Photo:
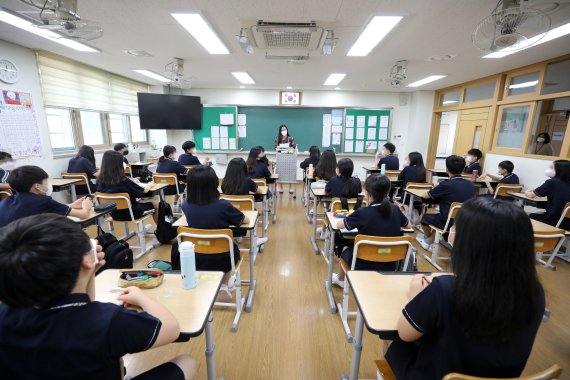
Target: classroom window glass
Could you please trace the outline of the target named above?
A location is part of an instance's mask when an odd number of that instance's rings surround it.
[[[111,139],[111,143],[113,144],[121,142],[128,142],[129,140],[128,130],[124,115],[118,114],[109,114],[109,128]]]
[[[521,149],[523,146],[523,141],[528,123],[527,123],[530,111],[530,106],[522,106],[518,107],[514,107],[504,108],[502,112],[496,147],[513,148]]]
[[[460,100],[461,93],[458,89],[457,91],[448,92],[441,95],[440,100],[440,106],[455,106],[459,104]]]
[[[81,128],[83,137],[83,143],[86,145],[104,145],[106,141],[104,130],[104,126],[102,114],[98,112],[86,111],[80,111],[81,124]]]
[[[570,75],[567,73],[570,73],[570,60],[566,60],[561,62],[553,63],[547,65],[546,69],[544,82],[542,90],[542,94],[551,94],[561,92],[570,91]]]
[[[537,92],[536,91],[538,84],[539,72],[535,72],[512,77],[510,80],[508,87],[508,96],[518,95]]]
[[[493,99],[496,85],[495,81],[485,83],[465,88],[464,93],[464,102],[471,102],[489,99]]]
[[[532,127],[531,134],[527,148],[526,153],[545,156],[561,156],[562,146],[568,127],[570,112],[570,96],[563,98],[550,99],[538,102]],[[545,141],[537,141],[540,136]]]
[[[138,115],[130,115],[129,117],[131,134],[133,143],[134,142],[142,142],[147,141],[147,139],[146,130],[141,130],[140,125],[140,119]]]
[[[45,108],[46,114],[47,122],[52,148],[55,151],[63,151],[75,149],[75,144],[70,110],[53,108]]]

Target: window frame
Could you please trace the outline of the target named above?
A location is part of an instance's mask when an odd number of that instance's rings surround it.
[[[519,155],[521,156],[526,155],[526,151],[531,133],[532,125],[535,116],[536,108],[536,102],[522,102],[524,103],[519,103],[500,105],[497,109],[497,115],[495,125],[495,132],[493,137],[492,148],[491,152],[494,153],[510,155]],[[521,146],[520,148],[513,148],[496,146],[499,136],[500,125],[502,120],[503,111],[506,109],[513,108],[525,107],[529,106],[529,111],[525,126],[525,130]]]
[[[544,69],[533,64],[533,66],[526,68],[514,70],[507,73],[506,76],[503,89],[503,93],[502,100],[510,103],[512,102],[523,101],[534,99],[539,96],[542,89],[543,84],[544,80]],[[509,95],[509,87],[511,80],[515,77],[536,73],[538,74],[537,78],[538,82],[535,87],[534,91],[521,94]]]

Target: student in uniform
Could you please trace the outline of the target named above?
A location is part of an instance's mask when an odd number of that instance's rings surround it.
[[[477,170],[479,174],[480,172],[481,174],[481,167],[479,162],[483,156],[482,152],[478,149],[473,148],[469,150],[466,155],[465,158],[467,165],[465,166],[464,173],[468,174],[472,174],[474,170]]]
[[[256,194],[260,194],[261,192],[257,185],[248,175],[248,169],[246,163],[243,159],[238,157],[239,158],[234,158],[229,162],[221,187],[223,194],[230,195],[248,195],[252,193]]]
[[[424,233],[422,237],[419,233],[416,239],[424,249],[431,250],[431,246],[434,240],[435,232],[428,225],[432,225],[442,229],[444,228],[447,220],[449,211],[453,202],[464,202],[473,197],[475,189],[473,183],[469,180],[462,177],[461,174],[465,166],[465,162],[464,158],[456,155],[453,155],[446,158],[446,171],[450,178],[440,183],[428,192],[423,198],[427,200],[431,200],[439,204],[439,214],[425,214],[421,220],[421,225]]]
[[[87,174],[88,181],[87,185],[76,185],[76,194],[79,195],[90,194],[86,186],[89,186],[91,193],[97,192],[96,191],[97,186],[89,180],[97,178],[99,173],[96,167],[95,157],[93,148],[84,144],[80,148],[76,156],[69,160],[67,172],[70,173],[76,173]]]
[[[265,162],[262,150],[258,147],[253,147],[250,151],[246,163],[248,170],[248,177],[254,179],[263,178],[267,178],[271,176],[271,170]]]
[[[15,162],[10,154],[6,152],[0,151],[0,190],[9,190],[10,186],[8,185],[7,180],[11,170],[15,169]]]
[[[196,152],[196,144],[192,141],[185,141],[182,146],[183,154],[179,155],[178,162],[182,165],[199,165],[201,164],[197,156],[195,156]],[[205,156],[204,165],[207,165],[209,158],[208,156]]]
[[[337,220],[337,228],[351,230],[357,228],[359,234],[366,235],[388,237],[402,236],[401,228],[411,228],[411,225],[406,217],[397,205],[390,203],[389,196],[391,185],[390,180],[385,176],[378,173],[369,175],[365,182],[365,194],[369,201],[369,206],[360,208],[356,210],[346,218]],[[398,263],[380,263],[357,259],[354,270],[395,271]],[[352,247],[348,246],[342,251],[341,256],[345,263],[351,266],[353,258],[353,252]],[[340,287],[344,287],[344,283],[345,275],[343,270],[338,273],[333,273],[333,283]]]
[[[261,161],[265,163],[268,167],[271,167],[271,161],[267,158],[266,153],[264,147],[260,145],[255,147],[261,150]]]
[[[158,196],[151,197],[147,196],[151,188],[155,185],[153,181],[146,184],[138,184],[124,174],[123,165],[123,157],[120,152],[112,151],[106,151],[103,156],[100,173],[97,179],[98,191],[104,193],[128,193],[134,217],[137,219],[147,214],[151,213],[155,222],[157,222]],[[129,221],[131,218],[128,208],[123,210],[116,210],[111,213],[112,218],[119,221]],[[149,232],[153,225],[147,224],[144,229]]]
[[[529,219],[521,208],[512,203],[485,197],[468,200],[458,213],[455,224],[456,232],[451,255],[451,275],[432,277],[417,275],[412,278],[408,294],[409,302],[403,310],[397,325],[399,340],[385,343],[384,347],[385,357],[398,379],[430,380],[439,379],[452,372],[486,378],[518,378],[525,367],[545,310],[545,296],[535,268],[533,230]]]
[[[301,169],[306,170],[312,164],[314,169],[318,164],[320,159],[321,154],[319,148],[314,145],[309,148],[309,157],[305,159],[305,160],[301,162],[300,167]]]
[[[484,180],[486,184],[489,194],[493,195],[495,190],[490,183],[489,178],[494,181],[498,181],[499,184],[519,184],[519,177],[513,173],[514,169],[514,164],[508,160],[504,160],[506,161],[501,161],[498,165],[497,175],[493,175],[488,173],[483,173],[479,178],[479,180]]]
[[[529,198],[542,197],[547,196],[546,213],[542,214],[530,214],[531,218],[548,224],[554,226],[558,223],[565,206],[567,202],[570,202],[570,160],[555,160],[545,172],[547,177],[551,177],[543,185],[531,191],[527,191],[526,194]],[[570,220],[566,217],[561,223],[560,228],[570,231]]]
[[[60,203],[52,199],[51,196],[53,189],[48,179],[48,174],[42,169],[36,166],[25,165],[12,170],[8,178],[8,184],[17,193],[8,197],[0,203],[0,227],[5,226],[16,220],[26,217],[46,213],[52,213],[67,216],[72,216],[80,219],[84,219],[88,217],[93,204],[90,198],[85,197],[79,198],[74,202],[68,205]]]
[[[178,192],[183,193],[185,189],[185,185],[184,182],[180,183],[180,176],[185,174],[188,170],[176,160],[176,148],[173,146],[167,145],[163,147],[163,156],[160,157],[157,166],[156,172],[165,174],[168,173],[173,173],[177,175],[178,185]],[[177,205],[179,200],[178,197],[176,185],[170,185],[164,189],[164,195],[175,195],[174,204]]]
[[[129,163],[127,156],[129,153],[128,147],[123,143],[118,143],[114,145],[114,151],[118,152],[123,155],[123,162],[128,165]]]
[[[322,154],[316,167],[315,166],[314,176],[317,180],[324,181],[328,181],[336,175],[337,164],[336,155],[333,150],[325,150]]]
[[[232,226],[236,227],[250,222],[247,216],[231,205],[229,201],[220,198],[218,188],[219,180],[214,170],[208,166],[196,166],[189,171],[187,177],[187,199],[182,205],[182,209],[187,219],[188,227],[200,229],[226,229]],[[235,278],[231,277],[231,265],[229,252],[217,254],[196,254],[196,269],[206,271],[221,271],[225,273],[220,291],[220,301],[231,299],[235,284]],[[239,247],[234,243],[234,263],[238,262],[240,258]]]
[[[126,288],[114,296],[123,303],[142,309],[138,311],[111,303],[95,301],[95,274],[105,263],[101,246],[95,245],[77,224],[60,215],[45,214],[21,219],[0,230],[0,342],[0,366],[3,379],[93,379],[122,380],[124,375],[123,356],[172,343],[179,337],[180,329],[178,322],[168,309],[135,286]],[[181,355],[131,379],[190,380],[196,375],[196,362],[190,355]]]
[[[354,166],[353,161],[348,158],[344,158],[338,161],[338,166],[336,170],[337,174],[328,181],[325,188],[325,192],[333,197],[356,198],[361,193],[362,189],[360,178],[352,177]]]
[[[399,159],[393,155],[396,149],[395,145],[389,142],[383,145],[382,157],[379,161],[377,167],[380,169],[383,164],[385,164],[385,170],[399,170]]]
[[[398,180],[403,182],[404,189],[408,182],[419,183],[426,183],[426,170],[423,159],[421,153],[417,152],[412,152],[408,154],[406,161],[405,159],[404,167],[398,176]]]

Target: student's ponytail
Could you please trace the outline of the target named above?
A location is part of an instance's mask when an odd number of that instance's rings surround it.
[[[347,198],[353,198],[358,196],[358,191],[356,185],[352,176],[354,168],[354,165],[351,159],[347,158],[344,158],[338,161],[338,168],[340,176],[345,180],[344,185],[342,191],[342,195]]]
[[[372,199],[372,202],[380,205],[376,206],[378,211],[383,217],[387,218],[391,216],[392,212],[392,206],[390,202],[389,197],[391,186],[390,180],[385,176],[378,173],[369,175],[365,182],[365,188],[367,192]]]
[[[384,218],[388,218],[391,216],[392,212],[391,201],[390,203],[389,199],[387,195],[382,201],[378,207],[378,209],[381,214]]]
[[[343,197],[350,198],[354,198],[358,196],[358,192],[357,189],[354,179],[351,177],[346,178],[345,176],[345,181],[342,192]]]

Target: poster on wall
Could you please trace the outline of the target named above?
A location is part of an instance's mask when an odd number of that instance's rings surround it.
[[[40,134],[31,94],[30,93],[11,90],[0,89],[0,151],[8,151],[15,159],[25,157],[42,155],[42,148]]]

